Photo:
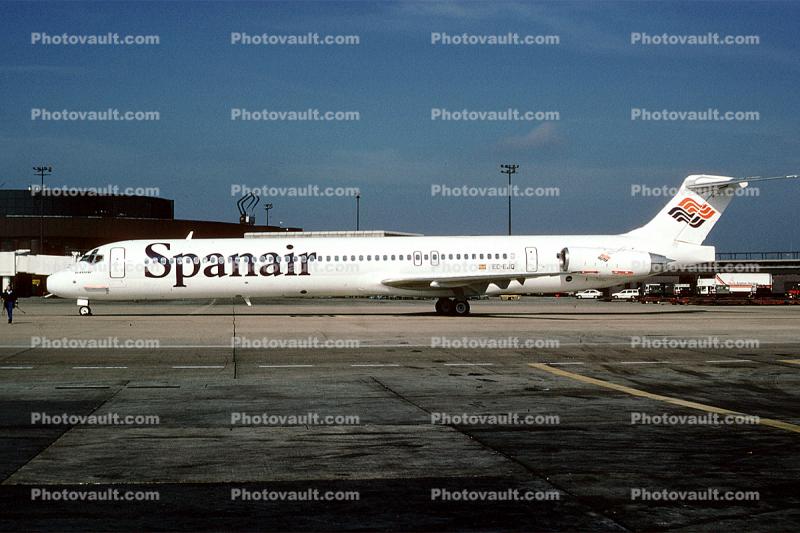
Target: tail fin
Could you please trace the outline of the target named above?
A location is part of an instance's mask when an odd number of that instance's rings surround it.
[[[691,175],[686,178],[672,200],[647,224],[624,235],[634,238],[658,242],[678,242],[701,245],[732,200],[737,189],[747,187],[747,181],[731,177],[707,175]]]

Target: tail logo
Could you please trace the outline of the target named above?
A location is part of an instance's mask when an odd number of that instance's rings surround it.
[[[691,227],[696,228],[700,226],[706,221],[715,215],[716,211],[712,207],[707,204],[700,204],[690,198],[685,198],[675,207],[668,212],[676,221],[688,223]]]

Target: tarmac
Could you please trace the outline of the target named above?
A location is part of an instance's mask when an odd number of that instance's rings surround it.
[[[472,317],[437,317],[431,301],[344,299],[235,302],[92,303],[94,317],[79,317],[73,301],[24,299],[12,325],[0,324],[0,531],[800,531],[800,306],[715,308],[580,301],[570,298],[524,298],[520,301],[472,301]]]

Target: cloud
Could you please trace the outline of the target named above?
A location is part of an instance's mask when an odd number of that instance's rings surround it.
[[[520,150],[527,149],[534,149],[546,147],[552,147],[562,145],[564,141],[555,122],[545,122],[531,130],[529,133],[521,136],[513,136],[503,139],[499,142],[499,146],[504,148]]]

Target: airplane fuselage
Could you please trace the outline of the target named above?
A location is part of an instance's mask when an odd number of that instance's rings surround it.
[[[122,241],[100,247],[87,260],[77,262],[70,270],[55,274],[48,282],[49,291],[63,297],[99,300],[133,300],[235,297],[318,297],[384,295],[444,297],[453,295],[452,288],[439,288],[430,283],[418,288],[386,281],[462,277],[474,277],[475,281],[466,287],[465,296],[481,294],[550,293],[609,287],[648,278],[653,272],[636,272],[622,267],[617,275],[601,276],[597,273],[564,272],[561,267],[559,254],[565,249],[642,250],[667,256],[675,263],[693,264],[713,258],[713,247],[673,247],[648,251],[648,245],[622,236],[520,236],[412,237],[279,237],[228,239],[149,240]]]

